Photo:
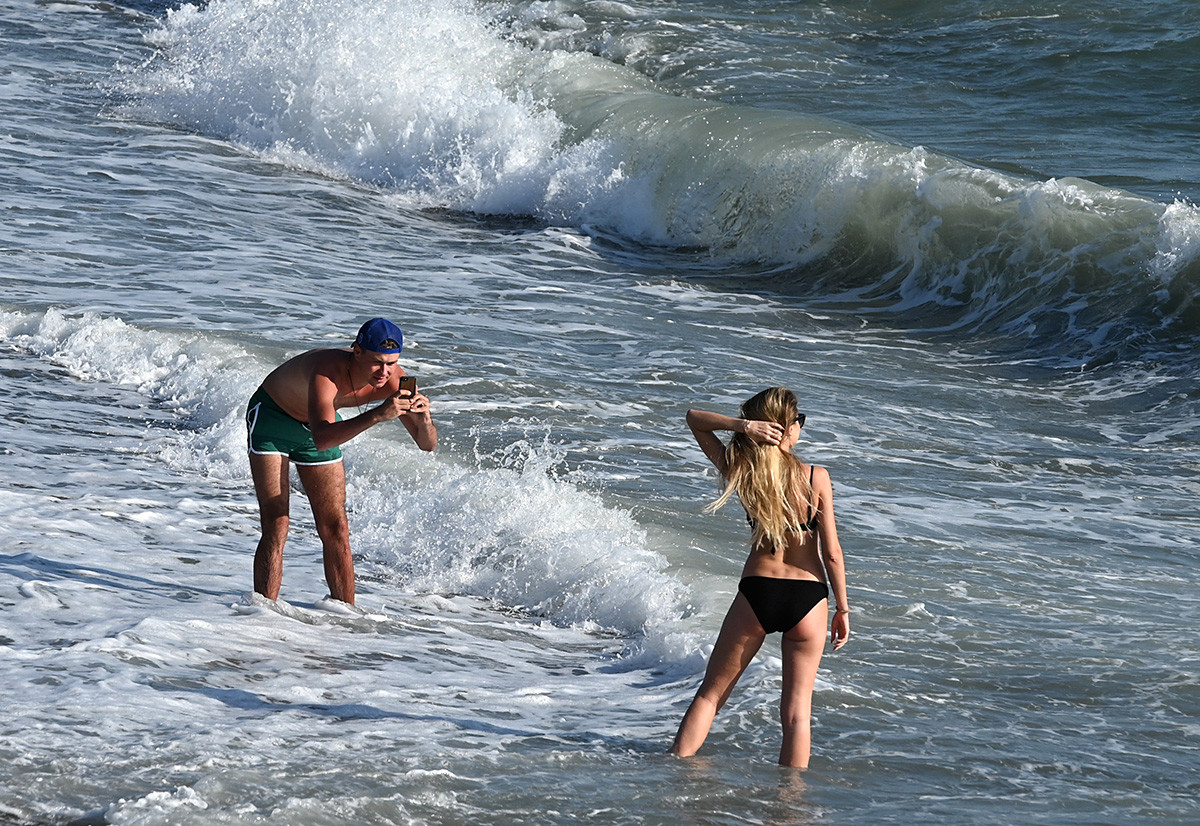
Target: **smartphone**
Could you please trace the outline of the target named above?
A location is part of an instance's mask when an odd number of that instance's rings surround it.
[[[410,395],[415,395],[416,389],[416,378],[410,375],[407,375],[400,377],[398,391],[409,391]]]

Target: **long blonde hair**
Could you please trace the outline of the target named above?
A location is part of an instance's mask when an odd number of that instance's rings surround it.
[[[778,445],[756,443],[743,433],[735,433],[725,450],[725,488],[720,497],[705,509],[710,512],[721,508],[736,492],[753,526],[752,547],[769,547],[772,553],[787,546],[787,534],[801,531],[814,507],[812,485],[802,471],[802,464],[795,456],[779,449]],[[748,420],[777,422],[786,430],[797,420],[798,404],[794,392],[782,387],[771,387],[757,394],[741,404],[741,417]]]

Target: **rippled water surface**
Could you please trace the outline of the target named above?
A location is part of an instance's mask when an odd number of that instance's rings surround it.
[[[1040,5],[460,3],[212,0],[202,7],[4,2],[0,183],[0,420],[0,656],[7,666],[0,737],[0,823],[841,823],[1188,823],[1196,820],[1198,683],[1196,289],[1200,243],[1194,127],[1197,19],[1186,3]],[[772,640],[749,669],[697,759],[664,756],[734,589],[747,538],[736,509],[703,515],[717,482],[682,424],[688,406],[729,410],[765,384],[795,387],[809,418],[798,452],[832,471],[854,610],[851,645],[825,658],[816,689],[813,768],[803,774],[777,768],[780,658]],[[360,612],[326,601],[317,540],[297,492],[280,603],[251,596],[250,563],[258,531],[240,421],[247,397],[275,363],[310,346],[344,346],[362,319],[383,313],[405,327],[404,365],[432,398],[442,444],[424,455],[395,430],[377,426],[345,449]]]

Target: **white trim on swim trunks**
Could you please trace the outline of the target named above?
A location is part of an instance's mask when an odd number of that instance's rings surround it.
[[[330,460],[318,462],[305,462],[293,459],[290,455],[279,451],[255,451],[252,447],[248,447],[248,453],[255,455],[274,455],[286,457],[292,463],[298,466],[317,466],[342,462],[345,457],[340,457]]]
[[[247,449],[249,454],[256,455],[273,455],[282,456],[295,465],[305,467],[327,465],[342,462],[344,457],[340,455],[336,458],[317,462],[309,462],[297,460],[289,454],[282,451],[256,451],[253,446],[254,438],[254,432],[257,426],[263,403],[259,402],[248,409],[246,417],[247,433]],[[283,411],[272,399],[272,402],[282,415],[287,416],[286,411]],[[300,423],[307,430],[307,424]]]

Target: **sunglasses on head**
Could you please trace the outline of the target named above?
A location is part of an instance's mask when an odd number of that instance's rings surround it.
[[[802,429],[806,420],[806,415],[802,413],[798,413],[795,419],[795,423],[799,425]]]

